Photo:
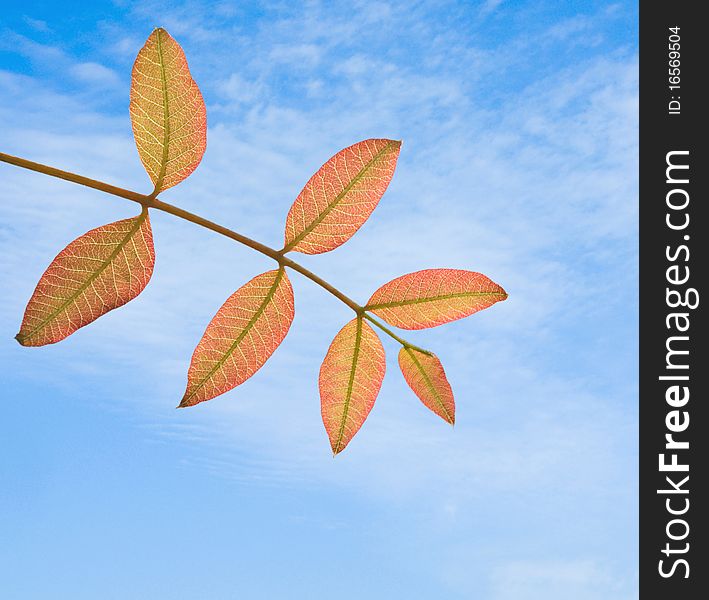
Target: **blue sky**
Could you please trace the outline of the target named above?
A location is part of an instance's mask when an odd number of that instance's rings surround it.
[[[637,597],[637,8],[634,3],[486,1],[482,2],[2,2],[0,24],[0,150],[144,192],[151,188],[134,149],[127,109],[131,62],[154,26],[163,26],[182,44],[208,107],[208,150],[197,172],[163,198],[278,247],[287,210],[306,180],[332,153],[363,138],[384,137],[404,140],[396,176],[378,208],[353,239],[330,254],[301,258],[303,263],[362,302],[381,284],[401,274],[428,267],[465,268],[485,273],[507,288],[509,300],[469,319],[409,336],[440,355],[457,396],[457,424],[453,430],[423,407],[407,388],[396,366],[396,346],[384,340],[389,369],[374,411],[345,453],[333,460],[319,414],[317,372],[331,338],[351,316],[348,309],[295,273],[296,319],[284,343],[258,375],[224,397],[188,410],[173,410],[183,393],[190,356],[210,318],[227,296],[253,276],[272,267],[268,259],[163,213],[153,216],[157,261],[152,282],[139,298],[54,346],[28,350],[13,342],[25,305],[46,265],[63,246],[92,227],[135,214],[135,206],[120,199],[0,164],[0,349],[3,414],[0,437],[0,597],[16,599],[53,598],[90,599],[373,598],[529,600],[629,600]]]

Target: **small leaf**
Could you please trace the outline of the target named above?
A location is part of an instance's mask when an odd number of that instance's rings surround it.
[[[408,347],[402,347],[399,353],[398,359],[401,370],[408,385],[423,403],[427,407],[450,424],[455,424],[455,404],[452,390],[440,360],[434,355],[428,355]]]
[[[368,139],[348,147],[331,157],[308,181],[290,209],[286,222],[284,251],[295,251],[307,254],[317,254],[333,250],[348,240],[364,223],[377,205],[392,179],[402,142],[384,139]]]
[[[220,395],[241,384],[259,370],[285,338],[294,317],[294,300],[292,287],[284,269],[278,269],[258,275],[236,291],[222,306],[209,324],[193,355],[189,369],[187,388],[179,407],[192,406]]]
[[[335,455],[343,450],[360,428],[371,410],[380,389],[386,369],[384,349],[377,335],[368,324],[358,317],[348,323],[335,337],[321,366],[319,380],[322,419],[329,437],[332,449]]]
[[[155,257],[148,211],[144,209],[139,216],[115,222],[92,230],[73,241],[54,259],[42,276],[26,308],[20,331],[15,337],[22,346],[40,346],[57,342],[111,310],[123,305],[137,296],[145,287],[149,281],[153,271]]]
[[[193,172],[201,160],[206,148],[206,109],[200,90],[191,76],[183,49],[164,29],[157,28],[152,33],[139,53],[133,66],[130,96],[130,112],[133,131],[140,158],[155,187],[154,195],[179,183]]]
[[[411,330],[432,327],[469,316],[507,298],[507,294],[503,288],[482,274],[463,270],[449,269],[430,269],[407,274],[395,279],[379,288],[372,296],[365,308],[373,312],[390,324],[399,328]]]

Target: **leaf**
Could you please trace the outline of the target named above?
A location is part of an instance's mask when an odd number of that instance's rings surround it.
[[[73,241],[57,255],[42,276],[26,308],[22,324],[16,339],[22,346],[40,346],[57,342],[111,310],[121,306],[136,297],[145,287],[149,281],[153,271],[155,257],[151,227],[147,210],[143,209],[139,216],[115,222],[92,230]]]
[[[452,390],[440,360],[434,355],[425,354],[409,347],[402,347],[399,353],[398,359],[401,370],[408,385],[423,403],[427,407],[450,424],[455,424],[455,404]]]
[[[258,275],[236,291],[222,306],[209,324],[193,355],[189,369],[187,388],[179,407],[192,406],[220,395],[241,384],[259,370],[285,338],[294,317],[294,300],[292,287],[284,269],[277,269]]]
[[[411,330],[432,327],[469,316],[507,298],[507,294],[503,288],[484,275],[470,271],[451,269],[430,269],[407,274],[395,279],[379,288],[371,297],[365,309],[373,312],[390,324],[399,328]]]
[[[157,28],[151,34],[136,58],[133,69],[130,96],[130,112],[133,131],[140,158],[155,187],[154,195],[177,184],[190,175],[199,164],[206,149],[206,109],[200,90],[191,76],[183,49],[164,29]]]
[[[333,250],[348,240],[364,223],[377,205],[392,179],[402,142],[384,139],[368,139],[348,147],[334,155],[310,178],[290,209],[286,222],[284,252],[295,251],[307,254],[317,254]]]
[[[371,410],[382,384],[386,367],[384,350],[378,336],[368,324],[358,317],[351,321],[337,334],[329,348],[320,370],[319,381],[322,419],[329,437],[332,449],[335,455],[343,450],[360,428]]]

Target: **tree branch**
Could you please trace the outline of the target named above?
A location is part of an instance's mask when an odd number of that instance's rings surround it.
[[[323,279],[293,260],[285,256],[285,252],[276,250],[257,241],[200,216],[160,200],[152,195],[145,195],[66,171],[0,152],[0,161],[98,190],[138,203],[142,206],[162,211],[210,230],[229,238],[277,261],[279,265],[288,267],[309,279],[337,298],[353,310],[357,315],[365,318],[389,336],[404,346],[430,355],[430,352],[409,343],[397,335],[369,314],[364,307],[360,305]]]

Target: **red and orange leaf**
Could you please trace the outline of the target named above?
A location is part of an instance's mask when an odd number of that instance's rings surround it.
[[[206,148],[206,109],[202,95],[190,73],[184,52],[177,42],[163,29],[157,28],[152,33],[139,53],[133,66],[130,96],[130,112],[133,131],[140,158],[158,193],[179,183],[193,172],[201,160]]]
[[[241,384],[259,370],[285,338],[294,317],[294,300],[292,287],[284,269],[278,269],[256,276],[230,296],[213,318],[193,354],[188,373],[188,383],[180,407],[192,406],[220,395]]]
[[[321,366],[319,380],[322,419],[329,437],[332,449],[335,455],[342,451],[361,427],[372,408],[381,386],[386,369],[384,349],[377,335],[368,324],[358,317],[348,323],[335,337]]]
[[[115,222],[92,230],[73,241],[57,255],[42,276],[26,308],[22,324],[16,338],[22,346],[40,346],[57,342],[111,310],[123,305],[137,296],[145,287],[149,281],[153,271],[155,257],[151,227],[147,211],[144,209],[139,216]]]
[[[455,424],[455,405],[453,393],[440,360],[433,354],[426,354],[408,347],[402,347],[399,353],[398,360],[402,373],[409,386],[423,403],[427,407],[450,424]]]
[[[377,205],[392,179],[402,142],[384,139],[368,139],[341,150],[327,161],[309,180],[293,204],[287,217],[285,231],[285,251],[295,251],[307,254],[318,254],[332,250],[343,244],[363,225]]]
[[[432,327],[466,317],[507,298],[507,294],[503,288],[484,275],[470,271],[451,269],[429,269],[408,274],[395,279],[379,288],[368,301],[366,308],[382,318],[388,323],[400,328],[412,330]]]

